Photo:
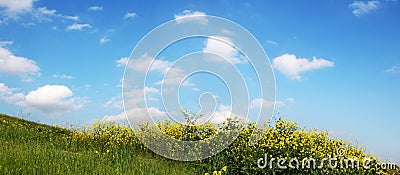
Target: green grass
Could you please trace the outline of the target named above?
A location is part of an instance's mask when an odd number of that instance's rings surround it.
[[[314,129],[305,129],[300,127],[293,121],[278,119],[260,131],[253,123],[239,124],[232,120],[225,125],[232,129],[244,128],[233,143],[218,154],[203,160],[191,162],[174,161],[157,155],[143,146],[129,126],[112,123],[97,122],[90,126],[83,128],[73,128],[65,129],[36,123],[5,115],[0,114],[0,175],[5,174],[123,174],[200,174],[208,173],[215,174],[289,174],[384,174],[388,171],[373,169],[345,169],[341,168],[333,169],[325,167],[321,169],[280,169],[274,164],[272,168],[261,169],[257,167],[257,161],[267,153],[271,157],[277,158],[282,157],[296,157],[303,158],[312,157],[320,160],[327,157],[336,156],[338,148],[346,148],[347,152],[342,158],[357,158],[361,160],[367,157],[373,160],[371,167],[381,162],[372,155],[367,155],[365,149],[358,145],[352,145],[344,141],[330,138],[327,133],[318,131]],[[161,129],[166,133],[183,140],[189,140],[199,137],[201,141],[216,129],[213,125],[201,126],[194,128],[166,122],[162,122],[155,125],[144,125],[139,130],[147,136],[151,136],[152,140],[161,149],[172,150],[179,147],[172,145],[163,145],[155,133],[155,128]],[[253,131],[259,132],[261,139],[254,145],[249,145],[248,141]],[[199,151],[189,147],[188,153]],[[188,132],[194,129],[196,132]],[[209,146],[213,146],[211,141]]]
[[[169,160],[150,153],[142,152],[137,152],[133,149],[124,148],[126,149],[113,150],[109,152],[98,152],[98,145],[91,145],[69,139],[73,131],[60,128],[35,123],[1,114],[0,115],[0,174],[200,174],[194,163],[188,162],[182,162]]]

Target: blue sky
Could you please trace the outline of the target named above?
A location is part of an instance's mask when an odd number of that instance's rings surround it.
[[[199,1],[180,1],[168,2],[134,1],[68,0],[55,1],[45,0],[24,0],[17,3],[13,0],[1,0],[0,5],[0,112],[13,115],[23,112],[28,119],[50,124],[69,123],[83,124],[104,119],[118,119],[123,111],[121,101],[121,82],[127,60],[136,44],[151,30],[161,24],[180,16],[196,14],[219,16],[233,21],[243,26],[256,37],[268,55],[273,66],[276,80],[276,111],[281,113],[284,117],[296,121],[302,126],[315,127],[328,132],[333,137],[357,141],[382,159],[388,158],[400,164],[399,132],[400,114],[398,107],[400,103],[400,23],[397,18],[400,14],[400,3],[395,0],[379,1],[314,1],[306,4],[301,1],[234,1],[219,1],[215,2]],[[191,44],[176,45],[176,47],[184,47],[184,51],[172,47],[170,51],[176,53],[207,48],[207,39],[199,39]],[[200,81],[207,78],[198,77],[198,81],[192,80],[197,86],[188,86],[186,93],[195,95],[208,88]],[[165,68],[171,63],[166,52],[162,62],[158,65]],[[226,106],[219,106],[218,110],[222,113],[226,110]],[[187,105],[191,105],[190,100],[186,100]],[[260,101],[251,99],[254,104]],[[148,90],[156,92],[157,88]]]

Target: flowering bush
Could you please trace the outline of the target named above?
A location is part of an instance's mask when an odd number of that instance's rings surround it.
[[[387,171],[375,168],[380,162],[373,156],[366,154],[364,148],[358,145],[352,145],[344,141],[330,138],[326,132],[320,132],[315,129],[305,129],[288,120],[284,120],[279,118],[268,126],[258,128],[256,124],[251,122],[244,123],[234,119],[230,119],[219,125],[215,125],[208,123],[196,126],[194,125],[184,125],[166,120],[161,121],[153,125],[148,123],[139,123],[135,132],[129,126],[113,123],[97,122],[92,126],[74,133],[73,139],[90,144],[97,144],[100,152],[105,153],[112,151],[129,148],[138,151],[150,152],[137,137],[153,140],[152,144],[158,149],[172,152],[177,149],[187,149],[187,155],[194,155],[202,150],[198,150],[191,148],[183,148],[178,145],[159,144],[166,143],[160,135],[155,130],[159,129],[173,138],[186,141],[197,141],[204,142],[210,149],[219,143],[211,142],[208,140],[216,134],[221,134],[226,137],[230,136],[223,133],[227,131],[237,131],[238,135],[235,141],[224,150],[218,154],[203,160],[195,162],[207,172],[215,172],[219,174],[221,171],[214,171],[223,168],[229,174],[382,174]],[[278,166],[277,160],[281,158],[287,160],[295,158],[300,162],[298,168],[282,168]],[[359,166],[346,167],[338,160],[353,160],[355,159],[359,160]],[[312,158],[316,160],[316,167],[309,165],[302,167],[301,160],[304,158]],[[321,160],[329,158],[336,158],[336,167],[332,168],[327,162],[321,167]],[[260,140],[251,146],[248,142],[253,132],[257,132]],[[362,160],[369,159],[369,168],[363,168]],[[262,157],[261,163],[268,164],[266,167],[259,167],[260,161]],[[338,153],[339,148],[345,150],[345,154]],[[269,161],[275,159],[274,163],[266,162],[265,158]]]

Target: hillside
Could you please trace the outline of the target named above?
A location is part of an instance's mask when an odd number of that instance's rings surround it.
[[[196,174],[195,167],[189,163],[168,160],[149,153],[136,153],[135,150],[125,150],[111,154],[103,153],[98,150],[98,146],[94,144],[92,145],[72,140],[73,132],[69,130],[36,123],[1,114],[0,115],[0,174]]]
[[[279,119],[265,128],[258,143],[254,145],[246,144],[253,130],[257,129],[254,124],[248,122],[247,127],[240,124],[230,124],[229,127],[243,128],[238,137],[229,147],[216,155],[200,161],[189,162],[173,161],[157,155],[146,148],[135,136],[134,132],[127,126],[123,126],[112,123],[96,122],[91,126],[84,128],[75,128],[65,129],[36,123],[6,115],[0,114],[0,174],[386,174],[386,170],[347,168],[292,168],[282,169],[276,164],[272,164],[263,168],[258,167],[258,160],[266,155],[276,158],[282,157],[287,158],[308,158],[312,157],[318,160],[328,157],[338,157],[342,159],[355,158],[361,160],[365,158],[371,159],[371,167],[374,167],[381,162],[372,156],[365,153],[365,149],[358,145],[354,146],[341,140],[332,139],[324,132],[320,132],[314,129],[307,130],[298,126],[295,122]],[[211,135],[218,129],[211,125],[199,127],[195,126],[187,127],[165,121],[154,125],[147,125],[139,129],[145,133],[155,133],[151,131],[156,126],[175,138],[182,140],[202,140]],[[173,149],[177,145],[162,145],[158,139],[153,139],[161,149]],[[338,155],[337,150],[343,148],[347,151],[342,155]],[[198,151],[196,150],[189,150],[188,154]],[[184,134],[188,131],[194,131],[194,133]]]

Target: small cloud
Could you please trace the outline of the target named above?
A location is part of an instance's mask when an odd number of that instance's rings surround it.
[[[0,47],[5,47],[13,44],[13,41],[0,41]]]
[[[91,11],[102,11],[103,9],[103,7],[101,6],[91,6],[93,7],[89,7],[88,10]]]
[[[59,74],[53,74],[52,78],[53,76],[53,78],[64,79],[73,79],[73,77],[69,75]]]
[[[292,104],[296,102],[294,98],[290,97],[291,98],[286,98],[286,100],[287,102]]]
[[[271,40],[267,40],[267,45],[272,46],[276,46],[279,44],[276,42]]]
[[[120,58],[121,59],[114,61],[117,63],[117,67],[123,67],[127,65],[129,60],[129,58],[127,57],[124,57]]]
[[[195,91],[200,91],[200,89],[196,87],[193,87],[192,90]]]
[[[73,23],[73,24],[68,26],[67,29],[68,30],[81,30],[85,28],[91,28],[93,27],[89,24],[83,24]]]
[[[366,2],[360,1],[355,1],[349,5],[349,8],[352,9],[352,13],[356,16],[359,16],[367,14],[374,10],[376,10],[379,6],[380,5],[379,1],[371,0]]]
[[[112,41],[106,36],[104,37],[99,40],[100,44],[102,44]]]
[[[24,100],[25,96],[23,93],[17,93],[18,89],[14,88],[10,88],[3,83],[0,83],[0,99],[8,103],[18,103]]]
[[[105,107],[109,107],[119,109],[123,109],[123,104],[121,95],[119,95],[114,97],[113,97],[104,104]]]
[[[396,64],[398,65],[395,65],[390,68],[385,70],[385,72],[390,73],[400,73],[400,64]]]
[[[278,71],[291,78],[297,80],[301,80],[301,78],[300,73],[313,70],[320,69],[326,67],[333,67],[334,63],[330,61],[320,58],[313,57],[311,61],[305,58],[297,58],[296,55],[290,54],[285,54],[280,56],[273,59],[273,67],[278,70]]]
[[[200,24],[204,24],[204,25],[208,23],[208,20],[206,16],[206,13],[198,11],[184,10],[182,13],[175,15],[174,16],[176,23],[180,23],[191,22],[199,22]]]
[[[137,16],[137,14],[133,12],[128,12],[124,15],[124,19],[132,18],[136,18]]]

